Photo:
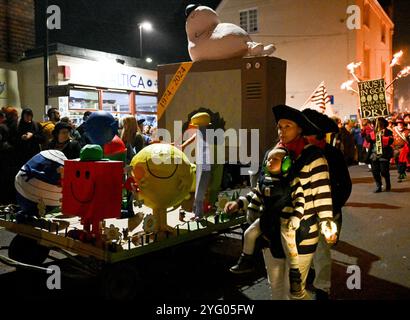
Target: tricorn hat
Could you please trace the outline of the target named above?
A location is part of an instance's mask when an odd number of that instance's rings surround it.
[[[313,123],[318,129],[324,133],[335,133],[339,132],[339,129],[336,123],[330,118],[328,116],[317,111],[309,108],[302,110],[302,112],[306,118],[307,117],[309,121]]]
[[[272,109],[276,122],[282,119],[285,119],[293,121],[302,129],[302,135],[315,135],[321,132],[319,128],[318,128],[299,110],[286,105],[278,105],[272,108]]]

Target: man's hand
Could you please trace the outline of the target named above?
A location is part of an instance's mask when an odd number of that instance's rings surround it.
[[[228,214],[231,213],[233,213],[239,210],[239,206],[237,202],[233,201],[229,201],[231,202],[227,202],[224,208],[224,212]]]
[[[332,244],[336,243],[337,239],[337,225],[332,221],[324,221],[320,223],[320,227],[321,231],[324,236],[326,241],[328,244]]]
[[[31,139],[33,137],[33,133],[29,132],[28,131],[25,135],[27,140]]]

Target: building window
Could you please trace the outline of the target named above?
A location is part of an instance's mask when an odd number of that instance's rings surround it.
[[[370,27],[370,6],[366,3],[364,7],[363,16],[363,24],[368,27]]]
[[[157,127],[157,97],[155,96],[136,94],[135,99],[136,113],[138,117],[138,119],[144,119],[146,120],[144,124],[145,125],[149,125],[152,127]]]
[[[386,26],[384,25],[382,25],[381,32],[381,42],[386,43]]]
[[[99,101],[98,92],[93,90],[86,90],[72,89],[71,91],[70,89],[69,104],[69,109],[72,110],[98,110],[99,106]]]
[[[128,93],[117,92],[103,91],[102,98],[102,110],[107,111],[111,113],[122,113],[131,114],[130,98]]]
[[[369,79],[370,77],[370,49],[366,48],[364,50],[363,69],[364,67],[363,74],[364,78]]]
[[[242,28],[249,33],[253,33],[258,32],[258,10],[256,9],[247,9],[249,10],[240,11],[240,27]]]

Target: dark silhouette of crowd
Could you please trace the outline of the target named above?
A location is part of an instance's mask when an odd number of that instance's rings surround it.
[[[386,118],[381,117],[373,119],[360,119],[356,121],[349,119],[342,122],[338,117],[333,117],[339,128],[339,133],[334,133],[328,137],[328,142],[342,152],[347,165],[368,165],[369,169],[372,173],[376,186],[374,192],[391,191],[390,170],[392,167],[397,168],[398,174],[398,182],[404,181],[407,175],[406,173],[410,168],[410,150],[409,146],[410,142],[410,114],[398,113],[394,112],[392,115]],[[381,179],[384,178],[384,185]]]
[[[16,108],[9,106],[3,107],[0,111],[0,183],[1,187],[0,198],[0,204],[15,203],[16,193],[14,186],[14,180],[17,173],[22,166],[35,155],[41,151],[52,149],[61,151],[69,159],[74,159],[79,157],[81,148],[85,145],[91,143],[84,126],[85,122],[92,113],[86,110],[83,115],[83,121],[77,128],[69,117],[64,117],[60,118],[60,111],[56,108],[49,108],[47,112],[47,121],[39,122],[34,117],[33,111],[28,107],[22,109],[20,116]],[[130,136],[137,136],[141,135],[141,146],[132,150],[133,154],[137,153],[141,148],[151,143],[150,130],[142,126],[144,120],[135,121],[135,127],[133,131],[128,132]],[[148,131],[144,134],[141,132]],[[132,116],[128,118],[136,118]]]

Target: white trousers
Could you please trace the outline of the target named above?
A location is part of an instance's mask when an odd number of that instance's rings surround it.
[[[264,259],[267,272],[268,281],[271,287],[272,293],[272,300],[288,300],[294,298],[290,295],[289,272],[289,263],[286,259],[282,259],[274,258],[271,253],[269,248],[264,248],[263,253]],[[304,291],[304,295],[298,299],[308,300],[312,299],[308,293],[304,290],[309,269],[313,258],[313,254],[307,254],[305,255],[299,255],[299,269],[301,274],[302,286]]]
[[[255,220],[255,222],[250,225],[245,232],[244,235],[243,253],[247,254],[248,255],[252,255],[254,252],[256,239],[262,234],[260,227],[260,222],[259,218]]]
[[[323,235],[320,232],[319,240],[316,251],[315,251],[313,259],[313,265],[315,272],[315,278],[313,284],[313,286],[317,289],[323,290],[329,294],[331,285],[331,256],[330,247],[327,243]]]

